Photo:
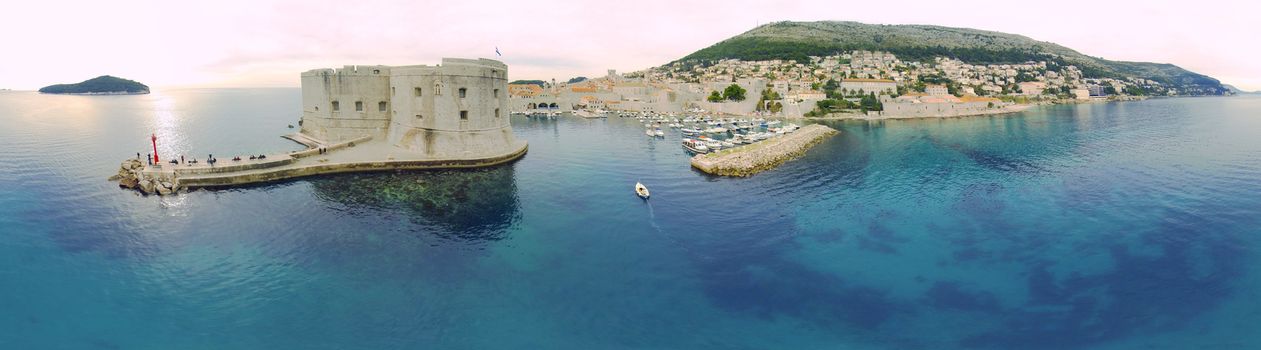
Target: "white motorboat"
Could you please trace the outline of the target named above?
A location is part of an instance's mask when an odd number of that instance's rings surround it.
[[[709,153],[709,148],[702,142],[697,140],[689,139],[683,139],[682,144],[685,149],[694,153]]]
[[[665,133],[660,129],[659,128],[654,130],[654,136],[659,137],[664,137]]]
[[[637,182],[635,185],[635,191],[636,195],[643,199],[647,200],[649,198],[650,194],[647,188],[641,183]]]
[[[646,135],[651,137],[655,137],[656,135],[653,129],[646,129]]]

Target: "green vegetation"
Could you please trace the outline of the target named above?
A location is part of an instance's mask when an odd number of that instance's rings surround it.
[[[721,93],[715,90],[715,91],[710,92],[712,93],[707,97],[707,101],[712,102],[719,102],[723,101],[723,97]]]
[[[737,84],[731,84],[724,90],[723,94],[723,98],[734,101],[742,101],[746,99],[746,93],[748,92]]]
[[[858,103],[842,98],[830,98],[822,100],[816,102],[816,109],[806,113],[805,116],[812,117],[824,116],[830,113],[839,112],[846,110],[859,110],[863,112],[874,111],[883,111],[883,105],[878,99],[874,92],[860,96]]]
[[[837,90],[839,87],[839,83],[834,79],[829,79],[822,85],[822,89],[828,99],[832,99],[841,98],[843,93],[838,93]]]
[[[734,58],[748,61],[781,59],[807,63],[810,56],[824,56],[857,50],[870,50],[890,52],[907,61],[928,61],[935,57],[949,57],[975,64],[1002,63],[1022,63],[1030,61],[1047,61],[1050,68],[1073,65],[1080,69],[1086,78],[1119,78],[1136,77],[1150,80],[1176,88],[1187,94],[1223,94],[1226,90],[1218,80],[1168,64],[1114,61],[1089,56],[1053,43],[1038,41],[1023,36],[982,30],[923,25],[873,25],[854,22],[823,21],[819,22],[779,22],[763,25],[688,55],[678,61],[686,65],[707,65],[722,59]]]
[[[772,112],[779,112],[782,108],[782,104],[777,101],[782,99],[778,92],[776,92],[768,88],[762,91],[761,97],[757,103],[756,108],[759,111],[768,110]],[[777,102],[766,103],[769,101],[775,101]]]
[[[60,84],[48,86],[37,90],[42,93],[59,94],[81,94],[104,93],[145,94],[150,92],[149,87],[136,81],[105,75],[75,84]]]
[[[541,87],[544,87],[546,83],[544,81],[540,80],[517,80],[509,83],[510,84],[528,84],[537,85]]]
[[[570,84],[576,83],[588,80],[588,78],[587,77],[579,76],[580,77],[575,77],[568,80],[567,83]]]
[[[882,103],[878,101],[874,92],[870,94],[865,96],[861,99],[859,104],[861,109],[865,112],[868,111],[882,111],[883,107]]]
[[[723,92],[716,91],[712,91],[710,95],[706,99],[710,102],[721,102],[725,100],[736,101],[742,101],[746,99],[747,90],[741,87],[737,84],[732,84],[725,88]]]

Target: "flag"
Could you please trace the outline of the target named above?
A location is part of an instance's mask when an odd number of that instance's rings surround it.
[[[498,47],[495,47],[495,52],[497,55],[498,56],[502,56],[502,55],[499,50]]]

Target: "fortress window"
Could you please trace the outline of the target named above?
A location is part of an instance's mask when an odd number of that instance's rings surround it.
[[[498,95],[499,89],[494,89],[493,92],[493,96],[494,98],[498,98]]]
[[[417,119],[423,119],[423,116],[419,114],[416,114],[415,117]]]
[[[315,111],[317,111],[320,109],[318,108],[320,107],[316,106],[314,107]]]
[[[356,101],[355,104],[355,110],[358,111],[363,111],[363,105],[362,101]]]
[[[380,71],[376,69],[374,69],[373,72],[373,74],[380,74]]]
[[[420,87],[416,87],[414,90],[414,95],[418,97],[421,96],[422,96],[422,90]]]
[[[494,111],[494,116],[495,118],[499,118],[500,116],[500,109],[496,108]]]
[[[460,88],[459,87],[458,92],[460,98],[465,98],[466,96],[467,89],[465,88]]]
[[[387,102],[383,101],[382,101],[378,103],[378,111],[383,112],[385,112],[387,109]]]
[[[397,93],[396,94],[396,89],[395,87],[391,87],[391,95],[396,95]]]
[[[339,111],[339,102],[337,101],[332,101],[332,110],[335,111]]]
[[[460,119],[463,120],[467,120],[468,118],[468,112],[467,110],[464,110],[460,111]]]

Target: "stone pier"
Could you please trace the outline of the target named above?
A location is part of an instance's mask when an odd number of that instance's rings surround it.
[[[708,174],[724,176],[748,176],[764,171],[772,169],[785,162],[799,157],[815,145],[839,132],[831,128],[823,125],[814,124],[803,127],[792,133],[778,136],[750,145],[728,150],[694,156],[691,160],[692,166]]]
[[[468,152],[462,157],[428,157],[422,154],[399,149],[386,142],[374,140],[370,137],[362,137],[353,140],[330,144],[311,138],[305,141],[313,142],[312,148],[293,152],[266,155],[265,159],[244,159],[236,161],[220,158],[214,166],[203,161],[196,164],[164,164],[146,165],[141,161],[128,159],[121,165],[118,174],[110,178],[122,187],[134,189],[146,194],[166,195],[188,189],[240,186],[316,175],[355,172],[464,168],[490,166],[510,162],[526,154],[527,144],[520,140],[516,147],[500,153],[480,153]],[[320,153],[319,148],[326,149],[325,153]]]

